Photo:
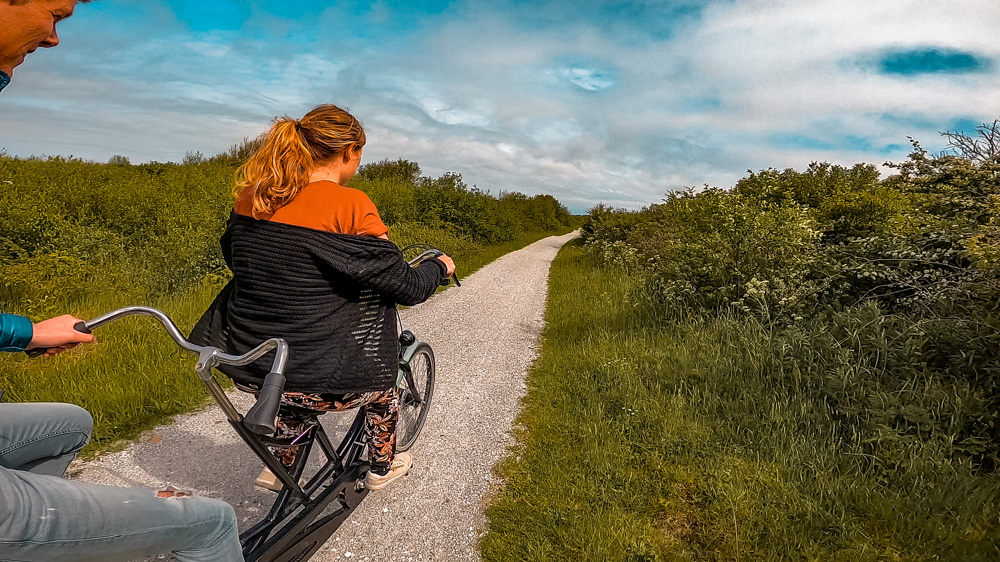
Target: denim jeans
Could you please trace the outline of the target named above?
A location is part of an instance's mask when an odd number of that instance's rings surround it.
[[[65,480],[62,476],[71,461],[87,443],[92,426],[91,415],[77,406],[55,403],[2,403],[0,407],[0,561],[35,562],[51,561],[104,562],[124,561],[169,551],[180,562],[243,562],[234,511],[231,506],[219,500],[197,497],[161,498],[151,489],[109,487]]]

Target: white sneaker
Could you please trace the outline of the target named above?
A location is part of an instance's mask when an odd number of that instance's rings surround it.
[[[282,490],[284,486],[283,484],[269,468],[265,466],[255,480],[254,484],[259,487],[277,492]],[[300,478],[299,482],[300,486],[304,486],[305,482]]]
[[[367,473],[365,484],[366,488],[373,490],[380,490],[406,474],[412,467],[412,458],[408,452],[401,452],[396,454],[394,459],[391,464],[389,472],[384,475],[377,475],[371,472]]]

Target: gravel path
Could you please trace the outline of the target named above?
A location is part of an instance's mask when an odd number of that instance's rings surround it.
[[[485,527],[484,508],[492,491],[500,484],[491,471],[511,443],[510,428],[525,390],[524,379],[535,352],[543,321],[549,266],[561,246],[577,234],[547,238],[501,258],[465,279],[460,288],[453,288],[401,313],[403,325],[433,347],[437,361],[437,385],[430,415],[419,442],[413,447],[414,467],[405,480],[370,495],[312,560],[318,562],[341,560],[381,562],[419,560],[478,561],[477,542]],[[227,501],[236,507],[242,528],[264,515],[274,495],[251,485],[262,464],[237,437],[215,407],[176,418],[173,424],[150,431],[126,450],[71,467],[78,480],[122,486],[175,487]],[[354,414],[324,414],[324,424],[333,439]],[[249,404],[244,395],[233,397],[244,410]]]

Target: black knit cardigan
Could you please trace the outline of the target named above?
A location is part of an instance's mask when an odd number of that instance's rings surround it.
[[[221,241],[223,256],[234,275],[196,325],[189,338],[196,344],[217,346],[229,353],[243,353],[270,337],[282,337],[289,343],[286,391],[341,393],[383,390],[393,386],[397,376],[398,345],[396,304],[415,305],[431,297],[447,271],[444,264],[434,258],[412,269],[392,242],[372,237],[332,233],[263,220],[232,213]],[[268,371],[274,354],[270,354],[246,367],[222,366],[220,370],[238,382],[259,385]]]

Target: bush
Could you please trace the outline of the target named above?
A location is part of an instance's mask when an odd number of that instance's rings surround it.
[[[448,172],[437,178],[421,177],[419,165],[405,160],[383,160],[361,167],[350,185],[367,193],[372,198],[385,224],[419,223],[480,244],[492,245],[512,241],[525,232],[554,231],[570,225],[571,219],[568,210],[552,197],[547,195],[526,196],[519,193],[504,193],[497,197],[465,184],[460,174]]]
[[[584,232],[589,247],[606,261],[623,266],[642,264],[647,267],[649,282],[646,292],[656,306],[673,311],[698,309],[719,310],[734,307],[748,312],[752,309],[777,313],[800,310],[813,304],[822,286],[818,273],[822,264],[814,242],[820,233],[803,206],[787,200],[773,202],[762,196],[709,189],[699,193],[689,191],[670,194],[665,202],[632,214],[599,206],[591,210]]]
[[[826,403],[843,432],[839,437],[879,459],[920,462],[930,454],[973,463],[977,470],[994,471],[1000,451],[1000,424],[995,413],[1000,405],[1000,277],[1000,214],[1000,170],[995,159],[971,160],[952,155],[929,157],[917,144],[896,175],[880,181],[873,166],[860,164],[849,168],[814,163],[804,172],[766,170],[748,175],[731,190],[711,189],[670,194],[664,202],[632,213],[599,206],[591,210],[584,230],[588,248],[608,265],[633,267],[645,282],[634,299],[659,312],[662,319],[683,322],[696,317],[749,317],[775,333],[772,370],[782,373],[789,368],[810,378],[807,387]]]
[[[22,160],[0,157],[0,179],[8,188],[0,192],[0,248],[7,260],[0,282],[3,310],[40,317],[49,315],[88,292],[115,291],[133,295],[137,300],[150,300],[200,282],[204,276],[225,271],[217,241],[232,204],[229,193],[232,168],[215,164],[190,165],[152,164],[138,166],[106,165],[60,159]]]

